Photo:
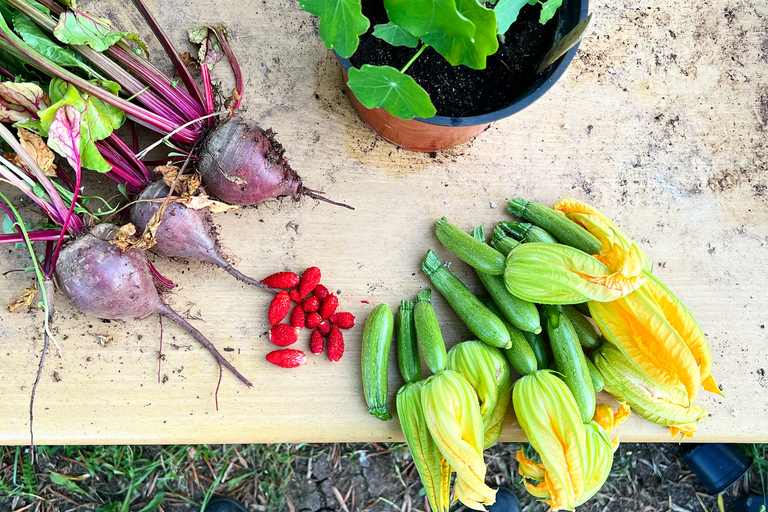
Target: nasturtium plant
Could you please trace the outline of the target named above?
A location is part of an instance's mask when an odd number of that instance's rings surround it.
[[[431,47],[453,66],[463,65],[478,70],[485,69],[487,58],[498,51],[499,41],[517,18],[524,4],[541,4],[540,23],[544,24],[552,18],[564,0],[383,0],[389,21],[375,26],[372,35],[392,45],[418,49],[407,64],[400,70],[387,66],[362,65],[360,69],[350,68],[348,86],[362,104],[369,108],[384,108],[392,115],[405,119],[416,117],[431,117],[437,113],[427,92],[405,72],[427,47]],[[335,50],[341,58],[350,58],[359,46],[359,37],[368,30],[370,22],[362,13],[361,0],[298,0],[301,8],[320,17],[319,35],[327,47]]]

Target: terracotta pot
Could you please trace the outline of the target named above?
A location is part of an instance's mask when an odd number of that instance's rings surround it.
[[[348,69],[352,67],[350,60],[341,58],[336,55],[343,67],[342,71],[346,90],[351,102],[363,121],[375,132],[386,140],[403,148],[416,151],[431,152],[448,148],[464,143],[483,132],[492,122],[512,115],[522,110],[544,95],[563,74],[574,57],[579,45],[577,44],[542,73],[526,92],[510,105],[502,106],[496,111],[483,115],[464,117],[435,116],[428,118],[401,119],[379,108],[369,109],[362,105],[346,85],[348,78]],[[557,17],[549,23],[557,23],[554,41],[558,41],[588,15],[588,0],[564,0]]]

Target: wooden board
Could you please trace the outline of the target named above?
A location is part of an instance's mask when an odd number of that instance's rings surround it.
[[[216,216],[227,253],[238,256],[237,268],[258,278],[280,270],[320,266],[329,289],[340,291],[340,308],[357,314],[359,325],[346,333],[347,352],[341,362],[332,364],[323,356],[310,356],[308,366],[290,371],[267,365],[263,356],[273,348],[266,337],[268,295],[240,284],[221,271],[195,262],[154,260],[157,268],[180,285],[168,297],[174,308],[195,318],[194,322],[256,386],[250,390],[225,372],[217,411],[213,400],[218,371],[212,358],[184,332],[166,321],[160,385],[158,378],[159,322],[155,319],[109,323],[77,313],[59,296],[56,325],[64,359],[48,358],[35,404],[35,438],[38,443],[202,443],[402,440],[397,421],[382,422],[369,415],[362,396],[359,365],[362,323],[373,305],[384,301],[394,306],[427,285],[419,264],[428,247],[450,260],[432,233],[433,222],[444,214],[465,229],[506,218],[505,201],[519,195],[550,204],[564,195],[584,199],[614,218],[654,261],[656,274],[686,303],[707,333],[724,399],[702,392],[698,401],[710,413],[701,423],[695,441],[768,442],[768,377],[768,277],[768,71],[768,3],[747,0],[735,6],[722,0],[681,6],[659,1],[592,2],[593,22],[570,69],[545,97],[521,113],[494,124],[470,144],[433,155],[404,152],[376,138],[359,120],[341,90],[339,66],[316,36],[316,21],[290,0],[266,0],[243,3],[168,0],[149,3],[174,40],[184,46],[186,29],[198,24],[226,23],[246,78],[246,117],[276,129],[292,164],[310,187],[325,190],[329,197],[355,205],[355,212],[306,201],[284,201]],[[29,397],[42,346],[40,312],[9,313],[0,311],[0,444],[29,442]],[[670,441],[668,430],[633,417],[619,430],[624,441]],[[84,8],[112,17],[119,26],[141,27],[136,12],[122,2],[92,2]],[[446,339],[451,345],[469,336],[439,296],[435,302]],[[30,276],[13,272],[0,279],[0,303],[8,303],[32,282]],[[2,271],[27,266],[24,252],[3,247],[0,257]],[[523,439],[510,411],[502,440]],[[478,291],[478,285],[465,265],[455,261],[451,269]],[[390,378],[392,396],[400,383],[393,361]],[[99,335],[114,336],[108,347],[98,344]],[[307,347],[309,333],[304,331],[299,346]],[[232,77],[219,71],[229,89]]]

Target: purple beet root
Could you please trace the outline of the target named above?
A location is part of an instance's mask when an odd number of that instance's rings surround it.
[[[159,227],[155,234],[156,244],[150,249],[153,253],[168,257],[179,257],[214,264],[224,269],[238,279],[248,284],[268,289],[266,285],[241,273],[229,264],[221,255],[210,212],[206,209],[200,210],[191,209],[179,203],[169,203]],[[171,189],[160,180],[149,185],[139,197],[139,201],[132,206],[130,212],[130,222],[136,226],[138,232],[143,232],[150,219],[161,206],[162,202],[140,202],[149,199],[164,199]]]
[[[200,152],[198,166],[207,188],[220,199],[231,204],[244,205],[256,205],[268,199],[289,196],[295,199],[306,196],[350,209],[355,209],[347,205],[328,200],[317,191],[304,187],[301,178],[288,164],[283,155],[283,148],[274,138],[272,131],[265,131],[238,118],[234,118],[217,127],[207,138]]]
[[[92,231],[78,238],[61,250],[55,271],[55,276],[59,288],[80,311],[104,319],[144,318],[154,313],[163,316],[178,324],[209,350],[219,363],[231,371],[248,386],[252,388],[252,383],[236,370],[219,352],[206,337],[169,307],[161,298],[156,290],[146,255],[141,250],[133,249],[124,252],[115,245],[109,243],[117,230],[117,226],[104,224],[95,227]]]

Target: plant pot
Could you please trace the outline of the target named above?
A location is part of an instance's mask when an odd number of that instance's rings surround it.
[[[464,117],[436,116],[428,118],[401,119],[380,108],[369,109],[362,105],[347,86],[348,72],[352,65],[349,59],[342,58],[336,55],[341,64],[346,91],[352,104],[363,121],[375,132],[384,139],[405,149],[426,152],[431,152],[449,148],[463,143],[480,134],[493,122],[510,116],[522,110],[544,95],[563,74],[575,56],[579,45],[577,43],[573,48],[542,72],[528,89],[509,105],[500,105],[498,110],[482,115]],[[564,0],[556,17],[549,23],[557,23],[553,44],[571,31],[588,13],[588,0]]]
[[[709,494],[718,494],[723,492],[740,479],[747,471],[753,462],[734,444],[713,443],[699,445],[683,456],[684,461],[697,476],[704,486]]]
[[[762,496],[750,496],[741,498],[735,503],[736,509],[741,512],[761,512],[761,510],[768,510],[768,500]]]

